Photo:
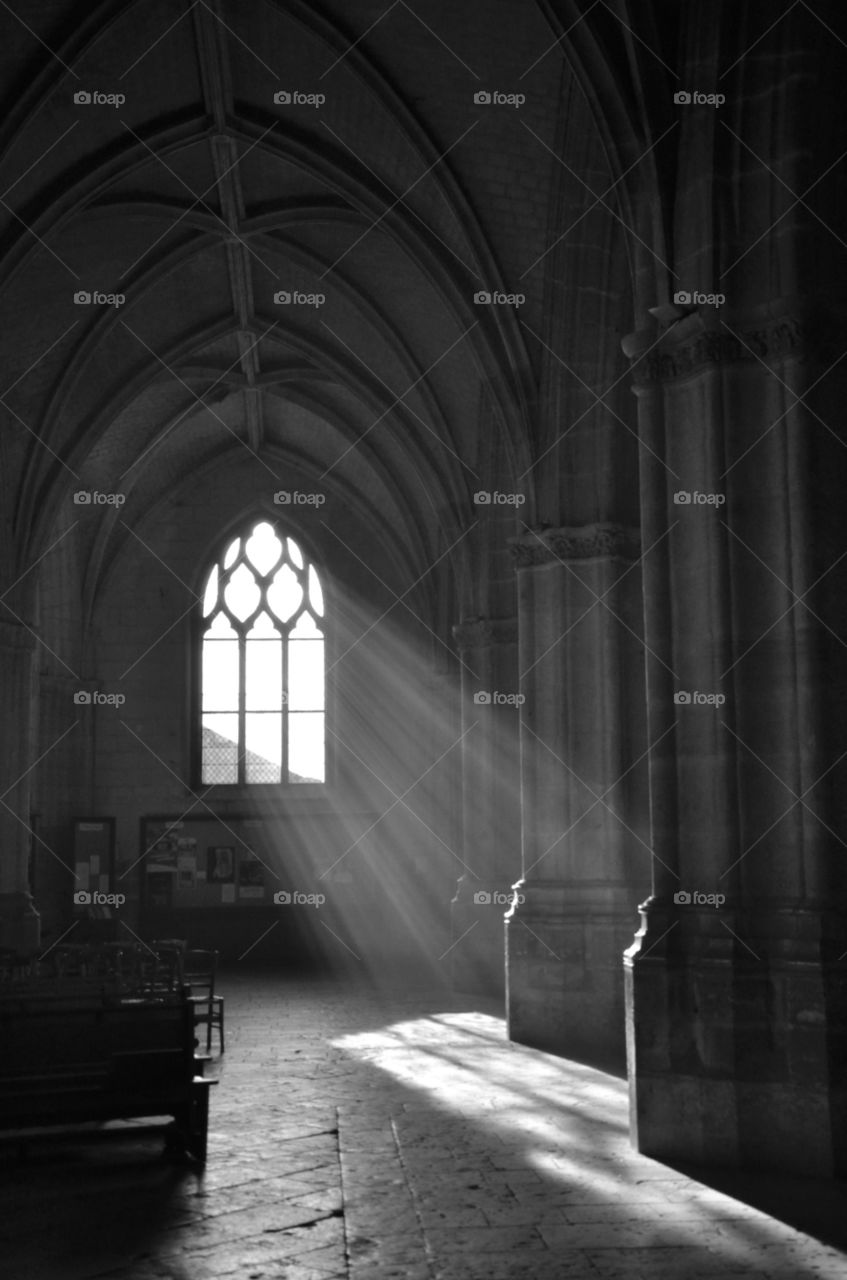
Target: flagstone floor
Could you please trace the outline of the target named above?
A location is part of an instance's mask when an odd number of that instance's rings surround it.
[[[243,972],[225,982],[227,1048],[214,1068],[221,1080],[213,1091],[209,1160],[203,1172],[162,1161],[160,1139],[144,1133],[34,1143],[24,1164],[7,1149],[0,1158],[0,1272],[11,1280],[543,1280],[812,1280],[843,1280],[847,1274],[847,1185],[676,1170],[636,1154],[628,1144],[626,1083],[613,1076],[508,1042],[500,1009],[490,1001],[429,990],[402,990]]]

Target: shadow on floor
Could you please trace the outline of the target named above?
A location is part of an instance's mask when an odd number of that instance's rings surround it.
[[[671,1168],[707,1187],[731,1197],[831,1246],[847,1252],[847,1180],[829,1180],[778,1175],[760,1171],[706,1167],[686,1162],[665,1162]]]

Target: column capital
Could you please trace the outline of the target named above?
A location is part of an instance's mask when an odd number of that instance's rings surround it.
[[[602,559],[618,559],[633,562],[639,558],[641,551],[640,533],[637,529],[613,523],[598,523],[579,527],[543,528],[510,539],[510,550],[518,570],[552,563]]]
[[[683,314],[657,334],[654,329],[640,329],[622,340],[623,351],[631,360],[636,388],[689,377],[708,368],[740,363],[752,364],[806,356],[813,350],[825,351],[843,344],[847,321],[842,307],[822,309],[806,299],[776,299],[754,309],[733,313],[725,307],[709,306]]]

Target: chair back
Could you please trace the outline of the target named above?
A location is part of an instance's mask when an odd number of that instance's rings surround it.
[[[217,967],[218,951],[191,949],[184,951],[182,958],[183,979],[190,989],[192,998],[211,1001],[215,994],[215,983]]]

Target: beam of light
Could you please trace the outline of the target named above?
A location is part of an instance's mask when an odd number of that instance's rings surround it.
[[[274,575],[265,600],[283,626],[299,615],[298,629],[289,637],[287,708],[289,724],[318,717],[314,733],[302,732],[296,759],[294,729],[289,734],[289,768],[299,781],[324,779],[324,735],[329,773],[321,794],[311,791],[301,804],[294,790],[249,793],[244,815],[262,821],[254,852],[277,878],[267,889],[322,897],[319,905],[296,916],[296,925],[314,956],[344,971],[359,968],[373,978],[392,978],[398,964],[425,984],[449,982],[456,965],[481,963],[503,971],[503,906],[495,918],[467,918],[451,932],[451,901],[462,876],[470,889],[513,883],[520,875],[518,819],[521,795],[516,722],[482,728],[476,706],[463,723],[459,664],[435,673],[432,636],[408,610],[354,595],[347,584],[332,584],[324,642],[324,594],[314,571],[303,581],[304,557],[296,541],[259,521],[231,544],[209,576],[202,608],[207,627],[203,673],[204,733],[216,736],[233,772],[238,748],[239,639],[229,614],[248,627],[246,694],[257,715],[247,717],[248,781],[253,757],[264,761],[278,779],[283,708],[279,631],[262,604],[261,582]],[[250,954],[255,959],[278,944],[273,935]],[[512,832],[497,817],[506,810],[515,816]]]
[[[354,972],[377,982],[403,979],[429,986],[449,983],[455,958],[472,954],[478,942],[475,929],[457,946],[451,931],[451,904],[460,876],[486,876],[497,831],[488,811],[492,790],[498,788],[519,814],[520,780],[514,764],[480,788],[477,813],[469,805],[470,840],[462,832],[462,775],[481,740],[481,730],[462,725],[459,671],[433,674],[431,638],[406,616],[384,618],[374,627],[373,618],[384,611],[376,602],[352,599],[349,592],[334,592],[331,651],[345,654],[327,683],[329,780],[322,790],[300,798],[294,790],[250,795],[245,814],[262,821],[257,853],[279,877],[271,889],[323,895],[325,902],[297,914],[296,927],[306,934],[308,952],[338,973]],[[276,930],[250,954],[253,961],[269,955],[278,942]],[[519,878],[518,849],[511,849],[507,877]],[[476,842],[483,827],[488,832],[477,857]],[[502,967],[502,908],[498,918]],[[283,925],[295,918],[282,914]]]

